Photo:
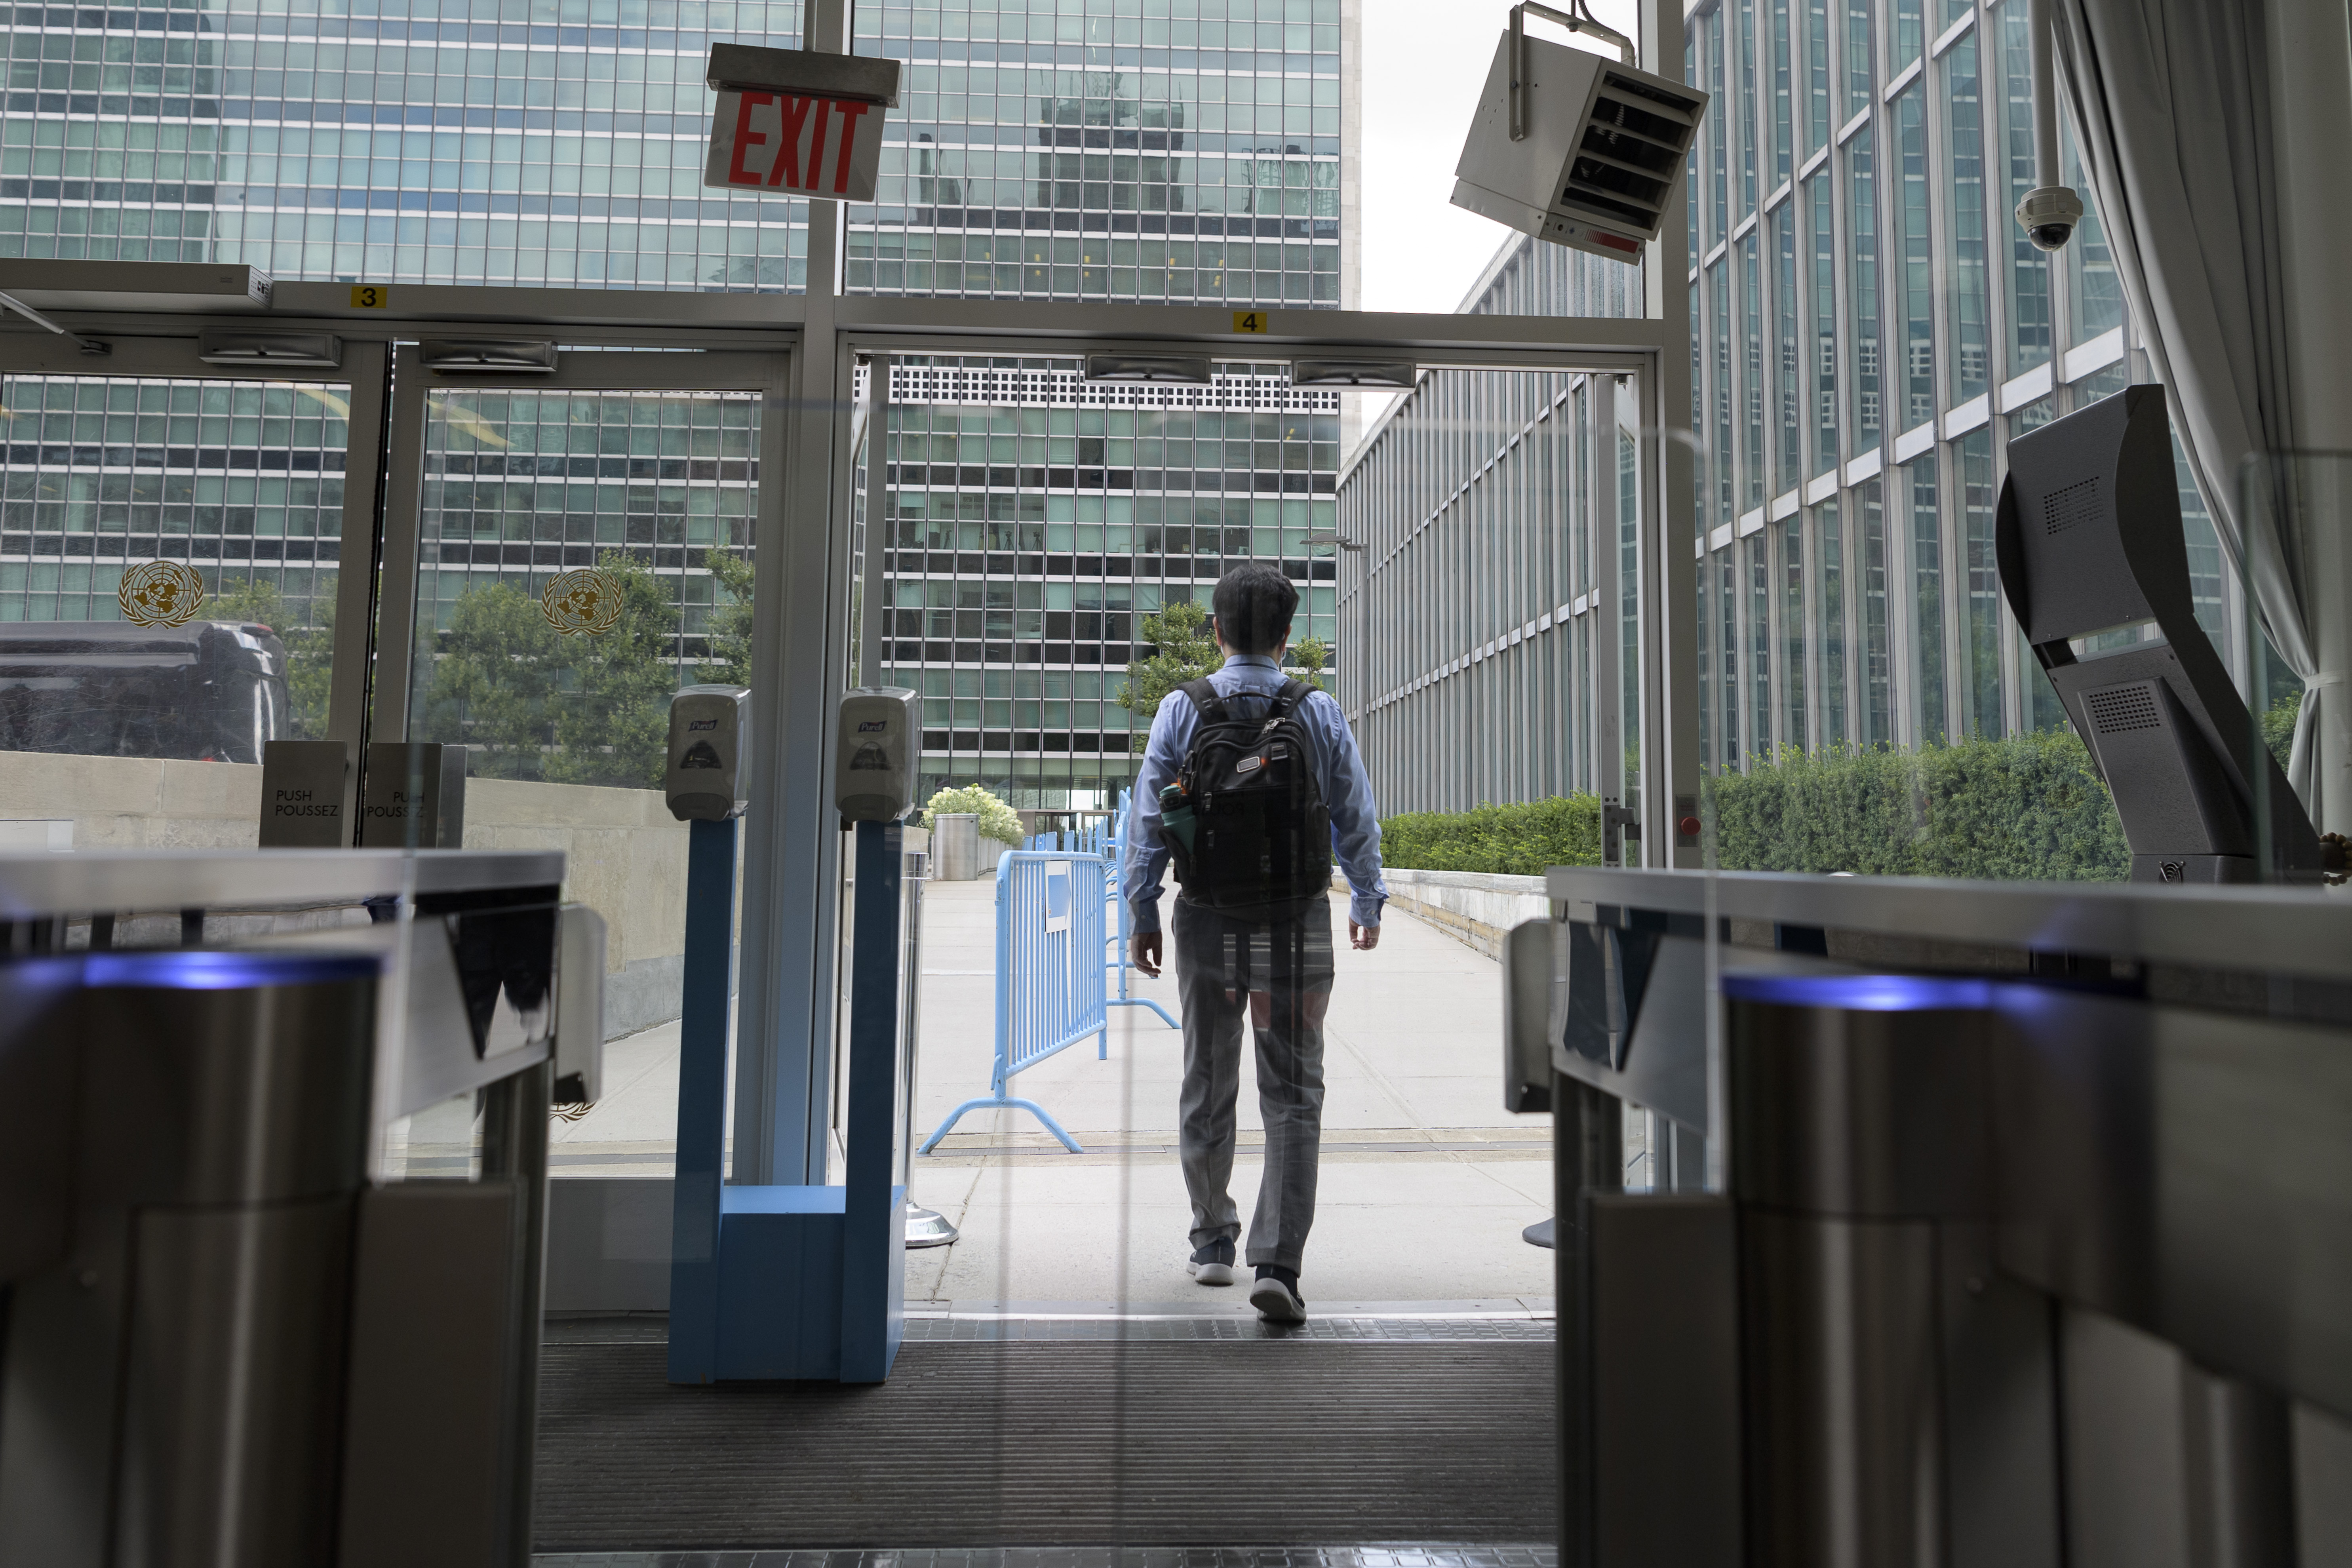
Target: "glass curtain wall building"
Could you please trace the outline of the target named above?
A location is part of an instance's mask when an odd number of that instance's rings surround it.
[[[929,359],[892,363],[885,480],[890,547],[883,679],[925,693],[924,791],[979,780],[1027,810],[1106,805],[1135,770],[1131,734],[1141,723],[1117,701],[1144,616],[1184,598],[1204,605],[1223,569],[1250,558],[1279,562],[1301,591],[1296,637],[1334,638],[1334,563],[1309,558],[1308,532],[1331,529],[1340,395],[1288,386],[1286,365],[1223,364],[1212,387],[1109,385],[1085,382],[1077,362]]]
[[[2017,734],[2065,722],[1999,592],[1993,521],[2010,437],[2147,377],[2095,210],[2055,257],[2035,250],[2010,214],[2034,182],[2027,0],[1723,0],[1691,16],[1685,73],[1717,94],[1688,183],[1700,570],[1701,758],[1711,770],[1747,769],[1789,747],[1917,745]],[[2180,490],[2200,619],[2237,667],[2244,604],[2184,465]],[[2090,198],[2068,141],[2070,183]]]
[[[1340,695],[1387,811],[1446,810],[1582,791],[1622,799],[1639,783],[1630,771],[1640,727],[1639,416],[1631,389],[1614,376],[1431,370],[1371,427],[1340,479],[1337,501],[1346,558],[1340,595]],[[1631,317],[1642,310],[1640,268],[1521,237],[1505,244],[1465,300],[1465,313]]]
[[[796,47],[799,0],[204,0],[104,8],[15,7],[0,139],[0,257],[242,261],[280,277],[407,282],[795,291],[805,287],[805,204],[704,192],[707,47],[714,38]],[[1342,117],[1353,111],[1354,0],[870,0],[853,9],[854,48],[908,62],[875,204],[846,208],[843,287],[852,292],[1336,307],[1353,304],[1355,167]],[[1066,365],[1010,366],[1023,394],[989,405],[916,375],[891,416],[888,486],[894,608],[983,613],[981,633],[892,637],[892,677],[958,704],[933,772],[1023,792],[1024,805],[1061,805],[1070,779],[1091,799],[1125,776],[1126,763],[1071,768],[1062,739],[1124,757],[1123,710],[1113,706],[1140,613],[1191,593],[1203,564],[1255,551],[1309,578],[1303,533],[1328,524],[1339,437],[1336,399],[1290,396],[1272,374],[1244,370],[1181,409],[1083,392]],[[207,590],[311,629],[332,595],[333,527],[314,548],[244,543],[278,516],[335,516],[331,479],[308,478],[295,429],[289,470],[255,405],[237,437],[136,436],[167,417],[230,413],[222,389],[20,381],[7,386],[6,522],[0,542],[0,619],[114,616],[112,592],[155,508],[172,509]],[[614,552],[661,580],[676,606],[671,659],[682,669],[716,656],[708,628],[731,600],[708,553],[735,538],[680,463],[709,444],[637,400],[575,397],[531,436],[534,480],[557,451],[598,453],[605,487],[517,484],[514,454],[486,449],[430,479],[447,537],[427,610],[442,644],[469,589],[537,595],[556,572]],[[1080,703],[1085,722],[1045,718],[1044,702]],[[1048,629],[1068,616],[1100,619],[1088,636]],[[1036,447],[979,463],[982,447]]]
[[[1689,16],[1685,77],[1715,95],[1686,184],[1696,483],[1700,757],[1709,771],[1748,770],[1790,748],[1917,746],[2028,732],[2066,722],[2000,595],[1992,528],[2009,438],[2147,376],[2095,210],[2054,258],[2032,247],[2010,211],[2034,184],[2026,0],[1718,0]],[[1619,794],[1599,745],[1612,710],[1602,656],[1585,656],[1584,618],[1612,613],[1596,585],[1606,500],[1581,473],[1524,500],[1515,488],[1520,452],[1580,395],[1556,387],[1524,405],[1477,396],[1478,377],[1434,373],[1373,432],[1339,489],[1343,531],[1368,545],[1342,569],[1345,689],[1388,800],[1405,809],[1452,809],[1580,789]],[[2183,463],[2180,496],[2199,616],[2243,684],[2243,598]],[[1574,285],[1509,294],[1517,278],[1571,274],[1584,263],[1514,237],[1465,308],[1616,313],[1615,296]],[[1565,692],[1544,745],[1505,739],[1523,683]],[[1530,582],[1517,542],[1531,521],[1543,539]],[[1424,616],[1404,609],[1433,577],[1440,608]],[[2071,183],[2090,196],[2067,140]]]

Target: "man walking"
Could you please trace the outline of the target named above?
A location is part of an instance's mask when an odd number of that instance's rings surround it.
[[[1328,888],[1334,850],[1351,887],[1349,934],[1356,950],[1376,948],[1386,889],[1381,877],[1377,810],[1360,753],[1337,700],[1282,674],[1298,593],[1278,569],[1256,562],[1231,570],[1213,589],[1212,627],[1224,667],[1169,694],[1158,708],[1132,799],[1122,889],[1134,918],[1133,963],[1149,976],[1160,973],[1162,874],[1173,856],[1181,887],[1172,921],[1185,1051],[1179,1151],[1192,1207],[1190,1274],[1204,1286],[1233,1283],[1240,1222],[1230,1191],[1244,1014],[1253,1026],[1265,1141],[1264,1168],[1245,1258],[1256,1271],[1250,1300],[1267,1319],[1294,1323],[1306,1319],[1299,1276],[1316,1198],[1323,1087],[1323,1024],[1334,975]]]

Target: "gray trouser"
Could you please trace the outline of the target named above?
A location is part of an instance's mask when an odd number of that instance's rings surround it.
[[[1192,1209],[1192,1246],[1240,1238],[1239,1215],[1228,1190],[1234,1157],[1242,1031],[1245,1017],[1255,1022],[1257,1081],[1265,1137],[1265,1163],[1245,1261],[1299,1268],[1316,1201],[1323,1081],[1323,1019],[1334,974],[1328,900],[1319,898],[1297,918],[1262,924],[1236,921],[1177,900],[1173,914],[1174,961],[1182,1012],[1185,1063],[1181,1099],[1180,1152]]]

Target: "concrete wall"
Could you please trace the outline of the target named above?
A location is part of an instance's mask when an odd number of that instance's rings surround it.
[[[629,1033],[679,1015],[688,826],[671,818],[659,792],[474,778],[467,781],[465,845],[467,848],[559,849],[568,857],[565,897],[599,910],[608,923],[606,1010],[608,1037]],[[249,764],[0,752],[0,825],[68,823],[75,848],[252,848],[257,844],[262,768]],[[55,844],[58,833],[45,826],[42,837]]]
[[[1508,930],[1524,921],[1549,919],[1550,908],[1544,878],[1459,872],[1383,868],[1383,878],[1390,890],[1390,902],[1498,962]],[[1344,895],[1343,880],[1337,888]]]
[[[249,764],[0,752],[0,821],[67,820],[72,823],[71,846],[78,848],[252,848],[257,844],[262,768]]]

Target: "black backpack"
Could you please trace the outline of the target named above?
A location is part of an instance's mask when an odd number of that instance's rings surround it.
[[[1247,719],[1233,711],[1204,678],[1178,688],[1192,702],[1200,717],[1175,785],[1162,795],[1163,818],[1184,900],[1232,917],[1260,921],[1289,918],[1328,891],[1331,871],[1329,817],[1314,768],[1314,752],[1297,711],[1312,689],[1296,679],[1286,680],[1262,718]]]

